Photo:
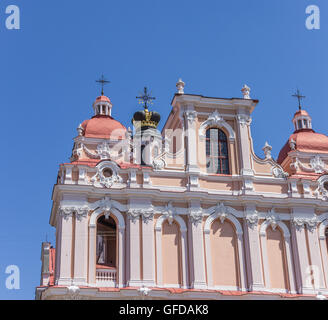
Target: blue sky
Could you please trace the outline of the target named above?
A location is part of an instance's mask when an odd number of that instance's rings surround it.
[[[1,0],[0,5],[0,100],[1,120],[0,131],[2,155],[0,161],[1,169],[0,278],[0,299],[33,299],[35,287],[40,283],[40,247],[46,236],[54,243],[54,229],[49,224],[52,188],[56,178],[59,163],[68,161],[78,124],[92,116],[92,103],[100,92],[95,81],[103,72],[112,83],[104,90],[113,102],[112,116],[129,127],[132,115],[139,108],[135,97],[146,84],[157,98],[153,108],[162,114],[162,126],[168,114],[177,79],[181,76],[186,84],[185,92],[216,97],[241,97],[240,89],[245,82],[252,88],[251,97],[261,100],[253,114],[252,132],[255,152],[262,157],[262,147],[267,139],[272,146],[275,158],[293,130],[291,120],[298,104],[291,96],[298,86],[307,97],[303,104],[312,117],[315,131],[327,134],[326,121],[328,114],[326,102],[328,66],[327,24],[328,20],[328,3],[324,0],[247,0],[160,1],[156,0],[122,1],[94,0],[90,1],[43,1]],[[305,27],[305,8],[312,4],[319,5],[321,16],[321,29],[309,31]],[[5,286],[5,267],[12,264],[19,266],[21,273],[21,290],[8,290]],[[12,4],[19,6],[21,13],[21,30],[9,30],[5,29],[6,7]]]

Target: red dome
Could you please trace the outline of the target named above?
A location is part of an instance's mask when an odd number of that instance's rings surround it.
[[[309,115],[307,111],[302,109],[298,111],[294,114],[294,118],[297,116],[305,116],[309,117]]]
[[[111,103],[110,99],[106,96],[105,96],[101,95],[103,96],[98,96],[95,101],[95,103],[100,102],[107,102]]]
[[[277,162],[281,164],[287,156],[288,152],[291,150],[290,146],[290,142],[292,139],[295,141],[296,145],[295,149],[300,152],[317,153],[328,153],[328,136],[322,134],[316,133],[311,129],[303,129],[293,133],[285,145],[281,150],[279,154]]]
[[[115,120],[110,116],[98,115],[93,117],[89,120],[85,120],[82,124],[84,131],[84,136],[90,138],[98,138],[107,139],[120,140],[125,139],[126,128],[119,122]]]

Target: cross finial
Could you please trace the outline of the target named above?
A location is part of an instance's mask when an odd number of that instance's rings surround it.
[[[108,84],[109,83],[111,82],[107,80],[106,80],[103,74],[100,79],[96,80],[96,82],[101,84],[102,88],[101,94],[103,97],[104,93],[104,85]]]
[[[152,97],[148,91],[147,87],[144,87],[144,91],[142,95],[135,98],[139,99],[139,103],[143,103],[145,109],[148,109],[148,105],[152,104],[152,101],[156,99],[155,97]]]
[[[301,100],[305,98],[305,96],[301,95],[300,91],[299,90],[298,88],[296,92],[296,93],[292,95],[292,96],[297,98],[298,100],[299,106],[299,110],[301,110]]]

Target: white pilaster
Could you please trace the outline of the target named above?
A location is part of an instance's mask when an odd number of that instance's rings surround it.
[[[153,219],[146,220],[142,218],[142,246],[143,276],[142,281],[145,286],[151,286],[155,285],[155,250],[154,241],[155,243],[154,234],[154,223]]]
[[[321,258],[319,242],[318,236],[318,232],[316,227],[310,228],[307,225],[307,231],[309,246],[310,258],[312,267],[312,274],[314,278],[313,281],[315,291],[320,291],[325,290],[324,274],[323,269]]]
[[[75,219],[75,240],[74,238],[75,243],[74,248],[75,248],[74,253],[74,285],[85,285],[87,282],[87,274],[88,252],[88,219],[86,214],[85,216]]]
[[[251,146],[250,139],[249,126],[251,122],[251,118],[248,112],[242,109],[238,111],[237,120],[239,136],[240,163],[241,167],[240,173],[243,177],[243,185],[242,189],[244,193],[254,190],[253,185],[253,179],[254,173],[252,169],[251,156]]]
[[[124,241],[125,228],[123,228],[119,227],[118,232],[118,278],[118,287],[124,287],[125,271],[125,260],[124,249],[125,239]]]
[[[194,109],[192,105],[191,105],[186,108],[188,109],[186,110],[184,114],[185,118],[185,125],[187,140],[187,170],[192,172],[194,171],[199,173],[199,169],[197,159],[197,134],[196,125],[197,113]]]
[[[129,235],[129,265],[130,269],[129,273],[128,286],[140,286],[142,282],[141,279],[141,264],[140,257],[141,253],[140,246],[140,217],[132,218],[130,216],[127,222],[127,227],[128,227],[127,231]]]
[[[245,236],[247,264],[249,277],[249,289],[252,291],[263,291],[264,287],[263,266],[262,267],[261,251],[259,235],[258,226],[258,216],[254,206],[246,207],[246,224],[245,222],[246,229]]]
[[[72,256],[72,212],[66,212],[57,217],[60,219],[60,233],[61,237],[60,246],[60,252],[58,258],[60,259],[59,264],[59,274],[58,285],[71,285],[71,278],[72,272],[71,268]]]
[[[88,283],[91,285],[96,285],[96,225],[90,225],[89,228],[89,265],[88,263],[89,268]]]
[[[203,227],[202,224],[202,210],[199,202],[191,203],[190,207],[189,228],[188,226],[189,234],[189,244],[190,254],[189,258],[191,270],[192,270],[191,277],[191,287],[197,289],[204,289],[207,287],[206,282],[205,264],[204,255]]]

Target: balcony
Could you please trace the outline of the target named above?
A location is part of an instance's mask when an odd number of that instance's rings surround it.
[[[97,264],[96,269],[96,283],[97,287],[116,287],[116,268]]]

